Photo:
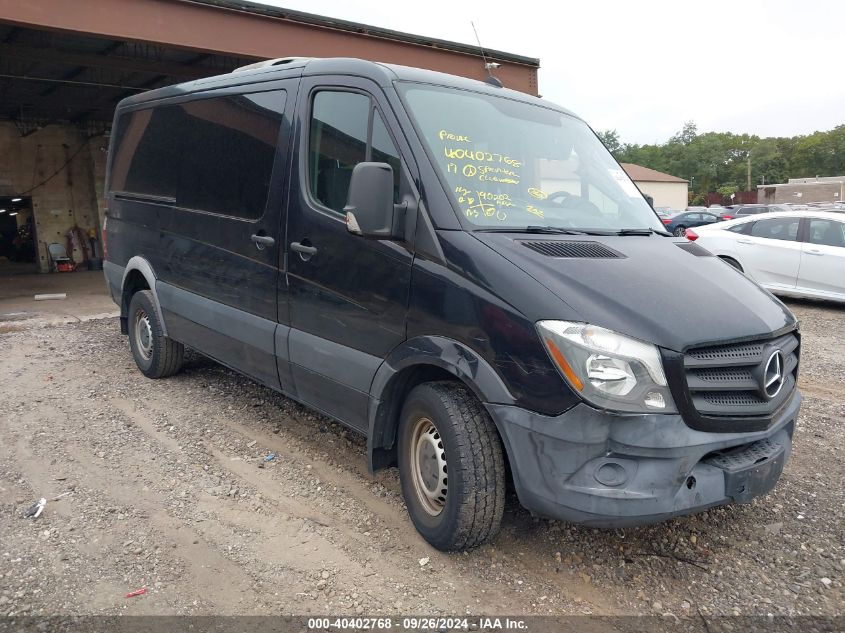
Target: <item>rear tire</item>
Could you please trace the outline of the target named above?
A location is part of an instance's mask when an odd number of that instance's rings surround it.
[[[673,232],[675,236],[680,237],[684,237],[686,233],[686,227],[684,226],[679,226],[675,228],[674,232]]]
[[[731,266],[738,270],[740,272],[745,272],[739,262],[729,257],[721,257],[721,259]]]
[[[436,548],[445,551],[465,550],[479,545],[491,539],[499,531],[505,503],[505,466],[501,443],[492,420],[474,396],[462,385],[449,382],[433,382],[417,386],[408,395],[401,414],[399,429],[398,458],[402,491],[412,521],[423,538]]]
[[[154,379],[167,377],[176,373],[181,369],[184,358],[184,346],[164,335],[152,292],[147,289],[135,293],[130,300],[128,316],[128,330],[130,347],[137,366],[144,375]]]

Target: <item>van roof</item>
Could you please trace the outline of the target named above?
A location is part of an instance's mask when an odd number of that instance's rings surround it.
[[[328,74],[361,76],[371,79],[383,87],[395,81],[409,81],[472,90],[554,108],[571,116],[578,116],[568,110],[532,95],[507,88],[500,88],[479,80],[425,69],[352,58],[316,58],[292,57],[280,60],[274,65],[254,64],[223,75],[209,77],[149,91],[128,97],[118,104],[119,109],[157,100],[231,86],[256,84],[290,77]]]

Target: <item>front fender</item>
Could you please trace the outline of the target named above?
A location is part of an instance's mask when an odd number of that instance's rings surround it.
[[[467,386],[482,403],[515,404],[515,399],[492,366],[467,345],[455,340],[439,336],[421,336],[407,340],[392,350],[376,372],[370,390],[369,425],[367,439],[368,461],[370,472],[391,465],[393,458],[392,451],[398,419],[402,404],[399,400],[404,393],[409,370],[430,367],[436,367],[454,376]]]
[[[392,377],[406,368],[418,365],[433,365],[449,372],[466,384],[482,402],[514,404],[515,400],[500,377],[490,364],[464,343],[441,336],[420,336],[405,341],[393,349],[376,372],[370,390],[371,398],[382,399]]]

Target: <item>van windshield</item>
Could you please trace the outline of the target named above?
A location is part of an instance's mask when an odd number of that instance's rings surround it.
[[[629,229],[664,230],[662,224],[634,184],[587,125],[576,118],[551,109],[505,98],[450,88],[402,82],[397,87],[461,215],[473,230],[507,229],[528,230],[539,228],[614,231]]]

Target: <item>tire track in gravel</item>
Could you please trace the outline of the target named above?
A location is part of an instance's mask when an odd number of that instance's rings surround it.
[[[396,508],[371,496],[360,493],[356,489],[367,483],[362,477],[356,481],[335,472],[333,468],[317,459],[309,459],[298,445],[294,450],[291,443],[275,434],[256,431],[242,424],[216,416],[215,421],[240,435],[246,444],[252,440],[269,449],[276,454],[274,463],[263,469],[256,468],[256,460],[248,461],[236,455],[227,454],[211,442],[203,440],[203,444],[209,455],[215,459],[218,466],[239,478],[244,483],[260,491],[263,499],[271,499],[278,509],[285,514],[336,530],[361,545],[363,541],[360,534],[346,528],[346,523],[328,513],[316,510],[310,510],[294,497],[281,492],[283,486],[297,488],[301,486],[295,477],[288,477],[286,482],[275,482],[271,484],[264,475],[278,470],[280,465],[289,472],[298,470],[301,477],[315,477],[325,485],[337,486],[354,501],[382,520],[387,519],[396,530],[412,528],[409,521],[404,523],[396,514]],[[113,404],[129,416],[144,432],[174,452],[182,452],[182,448],[175,439],[160,431],[137,408],[136,404],[127,400],[111,400]],[[148,408],[161,414],[165,412],[152,401]]]
[[[302,532],[302,522],[307,521],[315,525],[337,529],[346,538],[354,538],[356,534],[343,529],[343,525],[325,514],[299,507],[293,499],[283,494],[269,482],[257,476],[258,470],[254,470],[238,457],[226,455],[208,442],[204,442],[207,456],[222,469],[232,474],[242,482],[240,490],[250,488],[260,494],[262,505],[271,509],[273,520],[269,523],[263,516],[258,526],[254,514],[245,510],[227,497],[221,498],[200,489],[195,491],[197,499],[197,513],[215,519],[203,522],[196,532],[210,546],[221,548],[232,535],[246,531],[256,533],[252,541],[246,544],[251,559],[250,568],[261,566],[269,570],[276,565],[299,575],[287,593],[291,601],[304,585],[304,574],[318,572],[324,568],[323,560],[337,560],[338,556],[331,542],[319,534]],[[132,401],[124,399],[112,399],[111,404],[128,416],[139,429],[169,452],[183,456],[185,451],[176,439],[158,429],[150,420],[148,415]],[[357,570],[361,567],[350,559],[344,567]],[[309,552],[303,551],[303,545],[308,545]]]
[[[815,384],[799,380],[799,389],[805,397],[809,396],[836,403],[842,403],[845,399],[845,387],[833,387]]]
[[[178,558],[183,564],[190,579],[181,578],[179,583],[195,600],[207,603],[213,612],[237,613],[241,605],[237,597],[240,591],[236,586],[249,584],[249,577],[243,575],[240,568],[211,548],[198,546],[197,533],[193,527],[172,516],[163,507],[163,499],[147,487],[138,485],[149,469],[144,461],[123,454],[119,468],[99,465],[102,460],[90,450],[90,445],[63,436],[65,451],[74,456],[74,461],[51,460],[61,465],[61,471],[54,470],[53,464],[45,466],[45,458],[22,437],[15,446],[15,461],[33,490],[54,490],[56,476],[77,482],[93,492],[98,499],[101,511],[108,512],[101,502],[106,500],[109,507],[123,507],[128,503],[140,509],[148,518],[150,526],[172,550],[167,554]],[[27,416],[32,421],[58,427],[61,420],[66,419],[68,412],[40,408]],[[107,534],[97,536],[102,541],[90,552],[101,554],[111,546],[120,547],[117,534]],[[72,494],[67,502],[50,504],[50,510],[68,519],[74,515]],[[104,584],[110,596],[121,596],[126,587]],[[131,526],[127,525],[123,536],[132,535]],[[98,598],[101,602],[114,603],[111,599],[102,600]],[[142,608],[138,612],[150,612]]]
[[[207,424],[218,424],[238,435],[242,445],[256,444],[251,452],[260,452],[267,449],[277,454],[275,466],[283,464],[289,477],[283,482],[268,483],[266,474],[277,474],[277,467],[258,469],[255,461],[226,453],[206,438],[201,439],[205,448],[214,458],[217,465],[259,493],[263,500],[271,500],[278,515],[308,520],[328,529],[316,545],[318,557],[350,572],[346,581],[350,586],[360,582],[361,564],[368,564],[367,573],[388,577],[398,569],[416,566],[417,559],[405,553],[412,546],[390,545],[381,542],[374,534],[385,529],[396,535],[415,534],[399,497],[398,485],[393,486],[395,501],[390,503],[367,492],[373,479],[362,474],[363,456],[356,453],[339,465],[333,465],[314,455],[316,451],[307,438],[293,437],[285,430],[277,434],[234,421],[223,415],[212,406],[196,402],[195,407],[208,408]],[[349,523],[349,518],[330,507],[324,510],[303,510],[303,501],[282,492],[281,484],[300,493],[302,477],[319,479],[323,487],[335,487],[349,499],[353,511],[374,516],[374,525],[366,530],[356,530]],[[547,574],[543,578],[545,593],[576,597],[582,605],[590,604],[597,612],[612,613],[616,611],[605,596],[577,577]],[[482,581],[477,586],[455,593],[451,599],[468,604],[496,595],[496,603],[518,612],[525,608],[525,601],[493,583]],[[133,416],[145,431],[157,437],[163,435],[173,449],[179,444],[161,431],[137,410],[136,402],[124,401],[117,404],[128,414]],[[455,557],[437,551],[421,541],[413,546],[441,565],[443,578],[450,576]],[[168,418],[175,413],[152,399],[144,403],[149,411]],[[267,537],[266,542],[289,548],[288,535]],[[527,577],[533,574],[535,560],[526,565],[520,562],[518,574]],[[374,546],[379,556],[361,557],[358,553]],[[301,568],[303,572],[320,570],[311,556],[307,556],[312,565]],[[227,513],[225,521],[238,522],[233,514]],[[263,558],[274,560],[267,549]],[[303,420],[302,425],[314,424]],[[286,562],[284,557],[277,562]]]

